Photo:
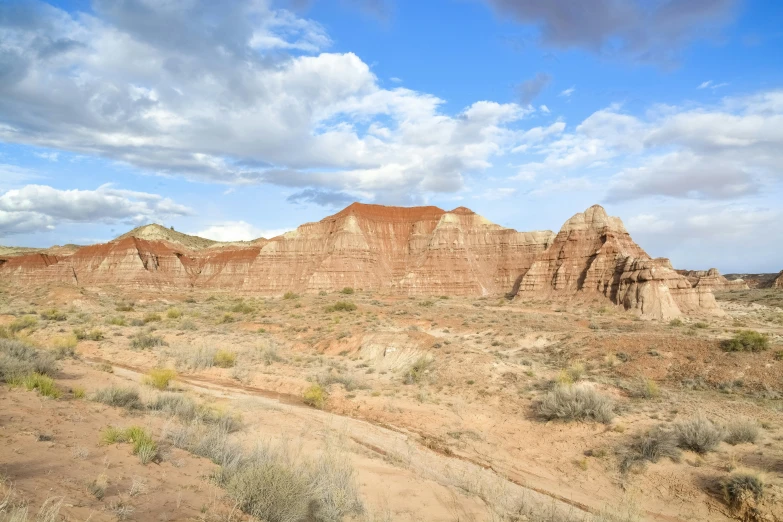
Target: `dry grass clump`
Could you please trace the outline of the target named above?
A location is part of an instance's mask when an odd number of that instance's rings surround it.
[[[201,370],[210,368],[215,365],[215,358],[217,354],[217,349],[202,346],[192,347],[188,346],[184,347],[177,347],[166,352],[166,353],[174,358],[177,368],[191,370]]]
[[[325,309],[326,312],[353,311],[357,309],[356,304],[350,301],[338,301],[332,305],[326,306]]]
[[[41,318],[46,320],[53,321],[64,321],[68,318],[66,314],[58,311],[59,310],[52,308],[54,309],[49,309],[44,311],[39,314]]]
[[[162,393],[156,399],[147,405],[148,410],[160,412],[175,416],[185,423],[197,422],[210,425],[216,425],[230,434],[241,429],[241,418],[226,411],[196,404],[190,397],[174,393]]]
[[[754,352],[767,350],[769,347],[769,335],[750,330],[744,330],[736,333],[732,339],[721,341],[721,348],[725,351],[747,351]]]
[[[115,305],[115,310],[119,312],[129,312],[134,311],[134,303],[130,302],[120,302]]]
[[[230,311],[236,313],[248,314],[252,313],[256,310],[254,308],[243,301],[241,301],[233,306]]]
[[[95,391],[92,397],[93,401],[102,403],[111,406],[120,407],[128,409],[142,409],[143,405],[140,399],[138,391],[133,388],[128,388],[115,386],[111,386],[106,388],[100,389]]]
[[[662,394],[659,386],[654,380],[644,377],[639,377],[629,388],[629,394],[633,397],[648,399],[657,398]]]
[[[724,441],[732,445],[744,443],[753,443],[755,444],[759,436],[759,427],[757,423],[749,419],[737,419],[725,426]]]
[[[303,402],[308,405],[316,408],[321,409],[325,406],[326,400],[328,395],[325,389],[319,384],[311,384],[303,393]]]
[[[681,453],[678,447],[678,437],[676,433],[666,430],[663,427],[659,426],[650,430],[636,440],[624,454],[621,459],[620,468],[622,472],[626,472],[633,468],[637,464],[647,461],[655,463],[662,458],[669,458],[675,461],[679,461]]]
[[[162,319],[160,315],[160,314],[153,312],[149,312],[144,315],[142,320],[146,324],[152,322],[160,322]]]
[[[299,522],[307,517],[310,499],[306,477],[286,464],[269,459],[256,462],[244,466],[232,475],[225,485],[229,495],[234,499],[241,510],[257,519],[272,522]]]
[[[546,420],[583,421],[591,420],[608,424],[614,417],[613,405],[610,399],[600,394],[591,387],[580,385],[557,385],[553,390],[547,393],[538,405],[538,414]]]
[[[129,443],[133,445],[133,454],[138,456],[141,463],[146,464],[155,460],[158,456],[158,451],[157,444],[143,427],[137,426],[132,426],[124,429],[120,429],[110,426],[102,432],[101,437],[102,442],[106,444]]]
[[[556,380],[560,385],[568,385],[580,381],[584,375],[585,371],[584,365],[580,363],[575,363],[565,369],[561,370]]]
[[[42,396],[56,399],[61,396],[61,392],[56,386],[52,378],[38,373],[32,373],[20,378],[15,378],[9,382],[12,386],[16,385],[21,386],[30,391],[35,390]]]
[[[8,325],[8,330],[12,333],[17,333],[25,329],[34,328],[37,324],[37,320],[34,316],[26,315],[16,319]]]
[[[678,445],[683,448],[702,454],[714,450],[723,438],[722,429],[704,416],[700,414],[687,420],[679,422],[675,425],[675,429],[678,439]]]
[[[19,379],[33,373],[52,377],[57,371],[57,364],[52,354],[36,350],[20,341],[12,339],[0,339],[0,381],[8,382],[15,379]]]
[[[762,499],[764,492],[764,482],[758,474],[745,471],[736,471],[720,482],[720,485],[727,503],[734,509],[739,509],[748,504],[753,504]]]
[[[291,291],[287,291],[283,296],[283,299],[286,300],[290,300],[299,298],[299,295]]]
[[[354,289],[351,287],[345,287],[339,292],[346,295],[349,295],[354,294]]]
[[[140,332],[131,338],[131,349],[136,350],[150,349],[159,346],[165,346],[166,344],[162,337]]]
[[[115,316],[110,318],[106,321],[108,325],[120,326],[127,326],[127,322],[124,317],[120,316]]]
[[[103,340],[104,336],[103,332],[99,329],[93,329],[89,331],[81,328],[77,328],[73,330],[73,334],[77,340],[87,340],[98,341]]]
[[[170,319],[179,319],[182,315],[182,311],[175,307],[171,307],[173,308],[169,308],[166,312],[166,317]]]
[[[65,334],[67,335],[58,336],[53,339],[52,344],[56,357],[59,359],[66,357],[73,357],[75,354],[75,349],[78,343],[77,337],[73,334]]]
[[[61,518],[59,513],[62,507],[63,501],[63,497],[49,497],[44,501],[36,515],[32,518],[29,517],[29,508],[27,503],[14,501],[15,493],[10,487],[0,499],[0,521],[5,522],[58,522]]]
[[[157,368],[150,370],[143,380],[144,383],[157,389],[163,390],[169,387],[170,382],[176,378],[176,372],[173,370],[165,368]]]
[[[234,366],[236,361],[236,353],[226,350],[221,349],[216,352],[213,358],[213,365],[222,368],[230,368]]]
[[[429,369],[433,362],[431,358],[427,356],[421,356],[407,369],[403,375],[403,382],[406,384],[417,384],[421,382],[429,371]]]

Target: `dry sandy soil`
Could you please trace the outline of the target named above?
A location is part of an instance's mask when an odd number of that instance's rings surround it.
[[[21,290],[6,288],[0,292],[0,325],[22,341],[59,356],[55,381],[62,394],[55,400],[17,386],[0,387],[0,474],[6,511],[26,505],[30,520],[55,505],[60,510],[47,520],[250,520],[220,476],[218,464],[178,447],[172,435],[179,419],[157,411],[109,406],[94,400],[96,393],[112,386],[134,387],[148,406],[164,393],[182,395],[209,409],[241,419],[241,427],[228,437],[248,452],[258,446],[290,449],[299,467],[330,457],[350,467],[361,504],[339,517],[348,520],[457,521],[510,520],[593,521],[783,520],[783,310],[766,293],[761,300],[750,291],[719,296],[725,317],[694,317],[670,324],[641,321],[614,307],[584,303],[483,299],[407,298],[361,293],[255,298],[206,293],[172,294],[52,286]],[[678,458],[662,458],[655,462],[631,459],[640,436],[659,426],[669,431],[701,414],[722,428],[742,420],[758,427],[756,442],[722,443],[701,454],[683,448]],[[615,417],[605,422],[542,419],[538,404],[558,386],[593,390],[611,401]],[[144,465],[129,445],[101,440],[107,427],[143,426],[158,443],[158,457]],[[720,484],[738,471],[759,477],[764,485],[761,497],[730,506]],[[744,328],[768,334],[769,350],[751,353],[723,351],[720,343]],[[144,383],[144,375],[156,368],[173,368],[177,376],[163,393]],[[325,404],[308,405],[303,394],[310,388],[325,392]],[[156,346],[137,347],[140,334],[159,342]],[[356,310],[332,310],[338,301],[356,304]],[[20,329],[23,317],[36,318],[34,323]],[[328,520],[312,512],[306,520]],[[96,496],[95,484],[105,488]]]

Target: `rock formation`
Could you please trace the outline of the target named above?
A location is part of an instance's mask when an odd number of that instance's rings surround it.
[[[108,243],[84,247],[67,257],[37,254],[10,258],[0,268],[0,272],[20,282],[51,281],[88,285],[110,284],[122,287],[168,287],[222,289],[263,294],[340,289],[347,286],[395,293],[433,295],[487,295],[507,292],[520,272],[528,268],[536,256],[548,247],[555,235],[551,232],[519,232],[501,227],[462,207],[447,212],[435,207],[396,208],[356,203],[316,223],[304,224],[293,231],[269,240],[261,239],[243,244],[223,244],[175,232],[156,225],[141,227]]]
[[[265,295],[339,289],[345,287],[408,295],[504,295],[567,297],[577,295],[600,296],[648,318],[666,320],[690,312],[718,310],[710,289],[723,278],[714,270],[703,274],[695,284],[673,270],[667,259],[651,259],[630,237],[619,218],[609,217],[601,206],[594,206],[568,220],[556,236],[550,231],[522,232],[500,227],[462,206],[448,212],[433,206],[406,208],[354,203],[336,214],[274,238],[235,243],[221,243],[176,232],[157,225],[142,226],[107,243],[56,253],[41,252],[4,258],[0,265],[0,278],[24,284],[50,282],[89,286],[112,285],[125,288],[187,288],[224,290]]]
[[[729,280],[721,274],[716,268],[712,268],[706,271],[700,270],[677,270],[677,273],[686,277],[693,287],[698,288],[709,289],[715,291],[749,289],[748,284],[742,279]]]
[[[627,309],[637,311],[643,318],[665,320],[679,317],[683,312],[720,312],[711,292],[708,288],[694,288],[686,278],[675,272],[666,258],[653,259],[633,241],[619,218],[608,216],[603,208],[596,205],[566,221],[550,247],[536,258],[530,269],[523,274],[517,295],[568,297],[581,293],[586,296],[598,294]]]
[[[774,288],[783,289],[783,270],[782,270],[774,281],[772,287]]]

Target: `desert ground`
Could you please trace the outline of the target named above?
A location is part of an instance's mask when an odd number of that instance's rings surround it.
[[[390,296],[348,288],[338,292],[258,298],[215,292],[134,291],[52,285],[0,286],[0,482],[0,520],[113,520],[600,521],[783,520],[783,294],[773,289],[716,292],[723,314],[669,321],[644,321],[618,307],[592,301]],[[764,345],[731,343],[751,331]]]

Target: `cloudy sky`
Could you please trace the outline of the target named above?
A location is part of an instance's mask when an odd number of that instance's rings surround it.
[[[140,224],[155,222],[220,240],[267,237],[335,212],[352,201],[402,205],[468,206],[496,223],[521,230],[558,229],[569,216],[598,202],[623,219],[633,236],[651,255],[671,258],[676,267],[748,271],[779,271],[783,266],[783,4],[774,0],[595,0],[589,3],[570,0],[239,0],[63,0],[51,3],[9,0],[0,2],[0,244],[30,246],[105,241]]]

